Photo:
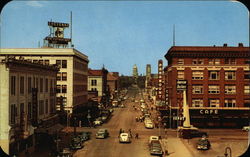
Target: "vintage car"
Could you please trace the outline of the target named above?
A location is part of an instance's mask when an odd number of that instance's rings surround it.
[[[198,140],[197,145],[197,149],[200,150],[208,150],[210,147],[211,146],[210,143],[208,139],[204,137],[202,137],[202,138]]]
[[[151,141],[151,142],[149,146],[150,154],[153,155],[162,155],[163,153],[163,151],[160,143],[159,140],[155,140]]]
[[[83,144],[80,138],[78,137],[73,137],[71,140],[70,144],[70,148],[73,150],[79,149],[83,148]]]
[[[82,141],[86,141],[90,139],[90,136],[91,132],[81,132],[78,136],[81,140]]]
[[[128,133],[121,133],[119,137],[119,142],[122,143],[131,143],[131,139]]]
[[[109,136],[109,133],[107,129],[99,129],[97,133],[96,132],[96,137],[97,139],[101,139],[102,138],[103,139]]]

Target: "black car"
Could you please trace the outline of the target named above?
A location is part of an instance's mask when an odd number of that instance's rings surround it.
[[[79,137],[75,137],[71,140],[70,147],[73,151],[74,150],[83,148],[83,144],[81,138]]]
[[[91,132],[81,132],[78,136],[81,140],[82,141],[86,141],[90,139],[90,136]]]
[[[208,139],[203,137],[204,138],[199,139],[197,143],[197,149],[200,150],[208,150],[210,147],[211,146],[209,140]]]
[[[206,132],[198,130],[199,129],[183,129],[179,130],[180,132],[180,136],[184,138],[185,139],[190,139],[196,137],[208,137],[208,134]]]

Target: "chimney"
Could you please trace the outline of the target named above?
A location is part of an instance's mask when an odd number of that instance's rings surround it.
[[[239,47],[243,47],[243,43],[239,43],[238,46]]]
[[[225,43],[224,42],[223,47],[227,47],[227,43]]]

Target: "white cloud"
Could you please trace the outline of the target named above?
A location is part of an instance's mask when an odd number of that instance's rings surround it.
[[[36,7],[43,7],[43,4],[39,3],[41,2],[35,1],[29,1],[25,3],[29,6]]]

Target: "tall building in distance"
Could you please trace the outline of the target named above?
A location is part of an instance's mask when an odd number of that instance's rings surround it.
[[[249,69],[250,58],[249,47],[244,47],[242,43],[239,43],[238,47],[230,47],[225,44],[222,46],[174,46],[169,49],[165,56],[169,64],[164,71],[166,80],[164,86],[168,91],[168,103],[171,107],[171,116],[166,115],[168,118],[176,115],[181,116],[182,111],[183,97],[181,92],[177,88],[177,80],[184,80],[187,96],[187,103],[189,108],[191,124],[198,127],[237,127],[239,128],[245,125],[248,125],[250,116],[250,84],[250,67]],[[172,119],[172,127],[176,127],[177,121]]]
[[[133,76],[134,78],[138,78],[138,69],[136,63],[133,67]]]
[[[150,85],[149,85],[151,78],[151,66],[152,65],[148,64],[146,66],[146,76],[145,85],[146,91],[147,89]]]

